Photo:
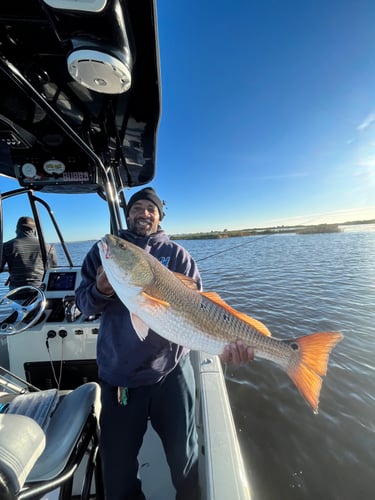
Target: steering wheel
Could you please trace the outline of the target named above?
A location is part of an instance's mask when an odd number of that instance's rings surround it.
[[[12,310],[10,312],[5,319],[0,319],[0,335],[13,335],[21,332],[34,325],[41,318],[46,306],[46,297],[42,290],[33,286],[22,286],[10,291],[0,299],[0,306],[6,306]]]

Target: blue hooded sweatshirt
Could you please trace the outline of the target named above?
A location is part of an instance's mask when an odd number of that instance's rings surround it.
[[[100,293],[96,287],[96,272],[101,263],[98,247],[96,243],[90,250],[84,260],[82,267],[82,280],[76,291],[76,303],[81,312],[87,316],[101,314],[99,334],[97,344],[97,361],[99,378],[113,386],[119,386],[132,388],[156,383],[175,368],[182,357],[188,353],[187,349],[172,343],[150,330],[145,340],[141,341],[133,328],[128,310],[116,295],[109,297]],[[170,240],[163,230],[146,237],[140,237],[127,230],[123,230],[120,236],[142,248],[151,254],[171,270],[191,277],[197,284],[198,289],[202,288],[201,279],[195,262],[187,251],[181,246]]]

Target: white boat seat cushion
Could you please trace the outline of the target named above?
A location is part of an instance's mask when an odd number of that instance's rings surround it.
[[[0,414],[0,498],[14,498],[18,493],[22,487],[28,474],[43,451],[45,446],[45,434],[39,425],[32,419],[26,416],[14,414]]]

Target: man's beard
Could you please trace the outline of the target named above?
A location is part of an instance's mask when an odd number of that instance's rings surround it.
[[[134,220],[128,221],[127,226],[128,224],[128,229],[134,233],[139,236],[148,236],[155,232],[153,223],[149,222],[144,223],[143,225],[142,222],[145,219],[139,218]]]

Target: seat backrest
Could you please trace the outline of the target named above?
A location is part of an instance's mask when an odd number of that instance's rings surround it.
[[[53,414],[46,432],[46,445],[45,449],[27,478],[27,482],[34,482],[50,480],[54,479],[63,471],[80,436],[82,430],[90,414],[95,414],[99,419],[100,405],[100,386],[95,382],[88,382],[78,387],[61,398],[61,400]]]

